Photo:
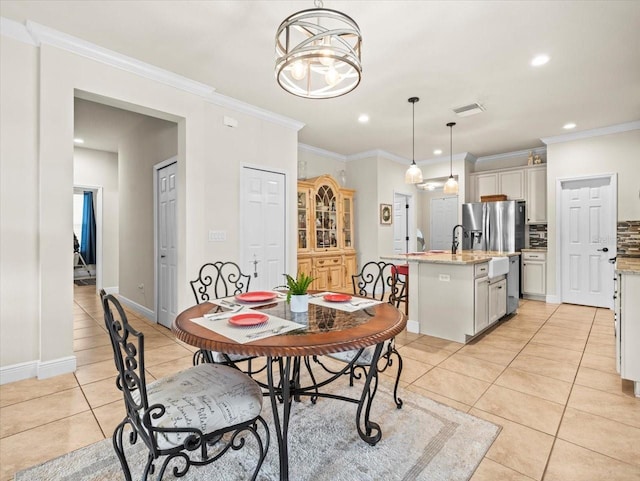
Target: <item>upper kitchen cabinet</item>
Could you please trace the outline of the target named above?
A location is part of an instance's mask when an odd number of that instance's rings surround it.
[[[540,165],[481,172],[470,175],[471,193],[469,197],[471,202],[480,202],[482,196],[503,194],[507,196],[508,200],[526,200],[527,224],[546,223],[546,165]]]
[[[356,257],[354,246],[354,208],[353,204],[354,190],[342,189],[332,176],[325,175],[298,182],[297,216],[298,248],[298,270],[310,273],[316,279],[311,287],[317,289],[347,289],[350,285],[352,276],[357,272]]]
[[[527,224],[543,223],[547,222],[546,212],[547,196],[547,177],[546,166],[536,166],[526,170],[527,187],[526,204]]]

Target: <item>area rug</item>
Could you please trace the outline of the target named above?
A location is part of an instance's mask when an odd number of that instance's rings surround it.
[[[375,399],[371,419],[381,425],[383,434],[381,441],[375,446],[370,446],[360,439],[355,428],[356,405],[329,399],[319,399],[315,406],[307,398],[293,404],[289,435],[289,480],[294,481],[370,481],[391,480],[458,481],[469,479],[496,437],[500,428],[488,422],[451,408],[411,392],[403,391],[401,396],[404,402],[402,409],[396,409],[390,392],[381,385]],[[29,468],[16,474],[15,481],[112,481],[124,479],[109,438],[35,467]],[[255,442],[249,442],[242,450],[228,453],[218,461],[202,468],[192,467],[183,480],[247,480],[255,466],[256,454]],[[258,477],[262,481],[274,481],[279,479],[278,448],[275,434],[272,429],[271,444],[267,457]],[[140,442],[130,450],[129,458],[134,480],[139,478],[146,459],[146,452]],[[263,415],[271,426],[270,401],[265,397]],[[357,387],[344,386],[333,391],[352,396]],[[168,471],[162,479],[171,480],[175,479]]]
[[[92,279],[78,279],[74,280],[75,285],[80,286],[96,285],[96,279],[94,278],[90,278]]]

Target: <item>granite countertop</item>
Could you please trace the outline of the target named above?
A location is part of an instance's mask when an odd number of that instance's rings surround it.
[[[536,247],[534,248],[524,248],[520,250],[523,252],[547,252],[547,248],[545,247]]]
[[[397,255],[381,256],[382,259],[397,260],[428,263],[455,264],[475,264],[489,261],[493,257],[508,257],[520,255],[520,252],[474,251],[465,250],[453,255],[448,251],[444,252],[440,251],[431,251],[411,253],[407,255]]]
[[[628,274],[633,274],[640,275],[640,257],[617,257],[616,264],[616,272]]]

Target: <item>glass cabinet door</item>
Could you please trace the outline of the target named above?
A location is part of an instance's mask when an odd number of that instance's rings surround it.
[[[309,243],[309,232],[308,225],[309,221],[308,216],[308,192],[306,188],[302,190],[298,190],[297,197],[297,224],[298,250],[308,250],[310,246]]]
[[[337,201],[336,194],[331,186],[325,185],[320,185],[316,192],[315,201],[315,249],[338,249],[338,240],[337,235],[338,231],[337,220]]]
[[[353,248],[353,211],[352,213],[353,205],[353,199],[350,197],[343,197],[343,223],[344,245],[345,248]]]

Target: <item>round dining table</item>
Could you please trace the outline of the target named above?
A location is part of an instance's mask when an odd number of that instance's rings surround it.
[[[267,384],[262,384],[270,398],[278,444],[281,481],[289,480],[288,449],[288,431],[292,402],[303,396],[310,396],[313,402],[320,396],[358,404],[356,424],[359,435],[366,442],[374,446],[382,437],[381,427],[369,419],[372,404],[378,385],[378,364],[385,342],[399,334],[406,326],[406,316],[390,303],[362,304],[362,308],[358,307],[363,298],[354,297],[350,305],[358,309],[351,312],[325,302],[321,305],[310,303],[308,313],[292,313],[287,302],[280,299],[273,303],[256,307],[260,312],[300,324],[300,329],[244,343],[237,342],[192,321],[220,308],[216,300],[192,306],[179,314],[173,323],[172,330],[179,340],[201,349],[245,356],[266,358]],[[357,354],[344,368],[334,372],[330,378],[317,383],[310,364],[319,356],[344,351],[354,351],[361,353],[367,348],[374,351],[368,364],[362,392],[357,399],[322,392],[322,387],[346,375],[352,374],[353,367],[357,365]],[[306,366],[312,382],[304,385],[300,383],[301,366]]]

